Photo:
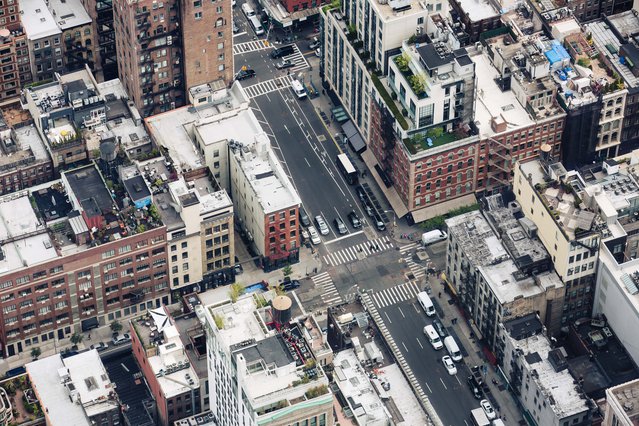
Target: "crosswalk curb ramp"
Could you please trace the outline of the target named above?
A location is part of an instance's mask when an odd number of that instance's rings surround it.
[[[394,247],[394,244],[389,236],[385,236],[383,237],[353,245],[327,255],[323,256],[323,261],[330,266],[336,266],[360,260],[360,256],[364,258],[390,249]]]
[[[323,272],[312,277],[312,280],[317,288],[319,288],[322,290],[321,297],[323,302],[328,306],[336,305],[340,304],[344,302],[342,298],[338,292],[333,281],[328,272]]]

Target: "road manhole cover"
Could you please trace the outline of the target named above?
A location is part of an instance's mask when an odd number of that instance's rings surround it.
[[[318,135],[317,138],[319,142],[323,142],[326,141],[326,137],[323,135]]]

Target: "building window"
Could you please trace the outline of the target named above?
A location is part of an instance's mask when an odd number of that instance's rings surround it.
[[[202,19],[202,12],[196,12],[194,15],[195,20],[199,20]]]

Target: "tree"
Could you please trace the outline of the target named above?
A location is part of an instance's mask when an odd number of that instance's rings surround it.
[[[74,345],[77,345],[82,342],[84,336],[82,334],[75,332],[71,335],[70,340]]]
[[[39,347],[34,347],[31,351],[31,353],[30,354],[33,359],[33,360],[37,360],[41,354],[41,351]]]
[[[122,330],[123,327],[119,321],[115,320],[110,325],[112,332],[117,333]]]
[[[292,267],[291,265],[288,265],[283,268],[282,267],[282,272],[285,278],[289,277],[292,273],[293,272]]]
[[[235,283],[231,285],[229,293],[229,297],[230,297],[232,302],[235,303],[238,299],[239,297],[245,293],[245,288],[242,284],[238,283]]]

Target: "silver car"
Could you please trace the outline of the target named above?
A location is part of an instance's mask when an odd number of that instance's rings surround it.
[[[309,232],[311,242],[315,245],[321,244],[321,240],[317,231],[315,227],[313,226],[309,226],[308,229],[308,234]]]
[[[329,233],[329,229],[324,219],[321,215],[319,215],[315,217],[315,221],[321,235],[328,235]]]

